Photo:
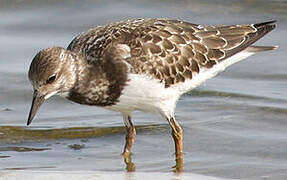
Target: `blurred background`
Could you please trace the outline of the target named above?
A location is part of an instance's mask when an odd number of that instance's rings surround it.
[[[259,45],[279,45],[279,49],[271,52],[260,53],[232,66],[222,73],[181,98],[176,111],[178,121],[182,124],[184,131],[184,172],[227,178],[262,179],[285,179],[287,175],[287,75],[286,71],[287,23],[287,0],[184,0],[180,1],[170,0],[137,0],[133,1],[101,0],[0,0],[0,170],[11,170],[15,169],[28,170],[32,169],[50,171],[88,170],[106,172],[121,172],[126,170],[121,155],[125,138],[121,114],[111,112],[95,107],[82,106],[58,97],[53,97],[44,104],[29,127],[25,126],[32,99],[32,88],[27,76],[31,61],[36,53],[43,48],[54,46],[66,47],[75,36],[95,26],[132,18],[155,18],[160,17],[183,20],[203,25],[224,24],[247,24],[273,20],[277,20],[277,28],[257,43]],[[167,122],[159,116],[135,112],[132,120],[138,128],[138,132],[132,156],[138,172],[170,172],[175,163],[173,142]]]

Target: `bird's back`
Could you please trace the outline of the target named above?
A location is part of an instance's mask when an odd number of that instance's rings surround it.
[[[214,76],[228,66],[250,55],[256,51],[273,49],[269,47],[262,48],[258,47],[250,48],[251,53],[245,53],[250,51],[246,48],[275,28],[274,21],[259,24],[220,26],[204,26],[176,20],[158,19],[134,19],[95,28],[88,31],[80,35],[73,40],[67,49],[81,53],[89,63],[100,62],[104,62],[106,53],[112,53],[115,58],[119,58],[129,66],[129,73],[146,75],[163,83],[165,88],[172,87],[178,87],[179,84],[186,84],[179,89],[183,93],[197,86],[205,80]],[[244,51],[239,57],[230,58],[237,54]],[[205,75],[207,71],[210,75]],[[113,49],[110,47],[117,47]]]

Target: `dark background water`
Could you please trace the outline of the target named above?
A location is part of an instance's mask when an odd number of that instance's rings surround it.
[[[163,1],[140,0],[136,1],[72,0],[59,1],[55,0],[1,0],[0,5],[0,170],[9,169],[31,169],[52,171],[87,170],[108,172],[113,171],[125,171],[125,166],[120,154],[124,144],[124,131],[121,115],[98,108],[78,105],[58,97],[52,97],[42,106],[31,127],[25,127],[32,96],[32,88],[27,77],[28,68],[33,57],[40,49],[52,46],[66,46],[79,33],[95,26],[125,19],[141,17],[164,17],[183,20],[201,24],[229,24],[252,23],[276,19],[279,26],[256,44],[279,45],[279,49],[255,55],[229,68],[224,72],[181,98],[176,109],[177,118],[184,128],[184,168],[186,173],[194,173],[227,178],[266,179],[285,179],[287,175],[287,78],[286,68],[287,26],[287,2],[282,0],[257,0],[227,1],[223,0]],[[135,124],[139,126],[132,157],[136,165],[137,172],[170,172],[174,163],[174,147],[167,122],[162,117],[135,112],[133,118]]]

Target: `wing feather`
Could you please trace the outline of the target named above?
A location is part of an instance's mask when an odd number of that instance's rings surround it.
[[[83,54],[89,63],[98,62],[105,62],[105,52],[109,52],[123,61],[129,66],[129,72],[140,74],[147,74],[163,83],[168,87],[178,82],[183,82],[188,79],[191,79],[203,70],[208,69],[243,50],[248,47],[250,51],[260,51],[272,49],[272,47],[267,48],[249,47],[249,46],[275,28],[275,21],[272,21],[256,24],[222,26],[204,26],[176,20],[160,19],[135,19],[112,24],[105,26],[95,28],[79,36],[72,41],[68,48],[70,50],[77,51]],[[111,50],[106,51],[107,47]]]

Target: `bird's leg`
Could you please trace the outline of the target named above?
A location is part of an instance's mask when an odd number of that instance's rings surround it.
[[[126,156],[130,155],[132,146],[134,142],[136,136],[136,132],[135,127],[134,127],[132,122],[131,119],[130,115],[124,115],[124,120],[126,128],[126,141],[124,149],[123,155]]]
[[[177,172],[181,172],[183,169],[183,145],[182,140],[183,138],[182,133],[182,129],[178,122],[176,121],[174,117],[172,117],[168,119],[170,125],[172,129],[172,135],[175,143],[175,147],[176,163],[176,170]]]
[[[128,115],[124,114],[123,116],[126,128],[126,141],[123,153],[125,164],[126,162],[127,168],[126,166],[127,171],[133,171],[135,170],[135,166],[131,159],[131,149],[135,139],[136,135],[136,130],[132,123],[130,115]]]

